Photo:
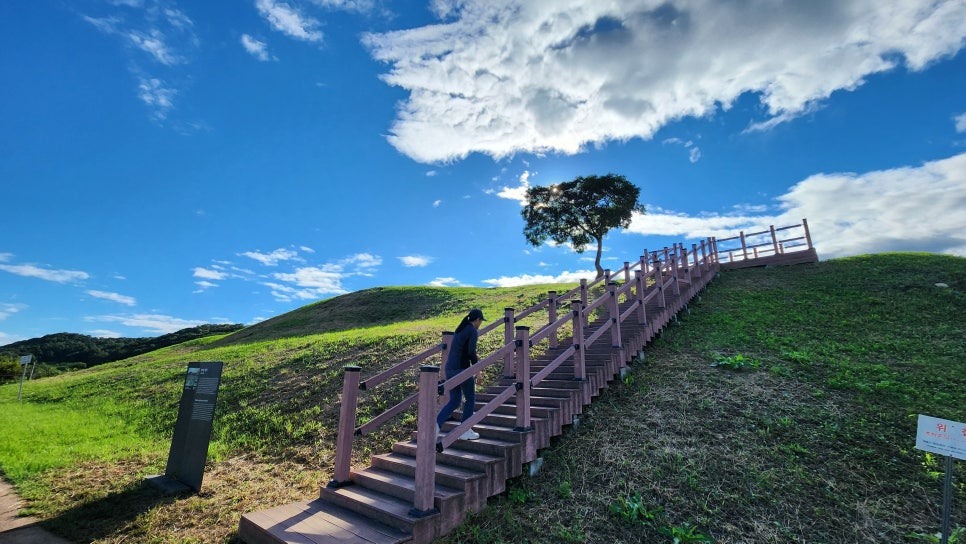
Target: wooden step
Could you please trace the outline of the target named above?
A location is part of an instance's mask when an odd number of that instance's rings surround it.
[[[415,498],[415,480],[412,476],[370,467],[363,469],[350,471],[350,478],[353,484],[380,492],[400,499],[412,504]],[[468,510],[465,500],[465,494],[460,490],[444,486],[437,483],[434,488],[434,506],[440,513],[440,534],[445,534],[455,528],[463,521]]]
[[[486,502],[486,486],[484,473],[441,463],[437,463],[435,469],[435,483],[462,491],[465,495],[465,503],[469,509],[475,512],[480,510]],[[371,460],[372,467],[413,477],[415,474],[416,462],[414,457],[397,453],[372,455]]]
[[[413,503],[381,492],[358,485],[349,485],[341,487],[322,487],[320,498],[330,503],[373,519],[385,525],[396,528],[403,532],[412,534],[415,541],[425,542],[439,536],[439,512],[420,517],[416,517],[411,514]]]
[[[436,455],[436,463],[459,467],[485,474],[485,482],[482,490],[486,497],[492,496],[501,493],[505,490],[505,483],[507,479],[507,460],[502,456],[496,456],[460,448],[461,444],[469,441],[460,440]],[[416,441],[407,441],[395,443],[392,447],[392,452],[416,458]]]
[[[290,504],[266,510],[247,513],[241,516],[237,536],[239,541],[249,544],[327,544],[335,542],[346,544],[399,544],[412,541],[412,534],[319,499]]]

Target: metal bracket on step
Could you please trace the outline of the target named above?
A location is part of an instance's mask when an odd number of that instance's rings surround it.
[[[439,510],[435,508],[430,509],[426,510],[421,510],[414,508],[409,510],[408,514],[410,517],[419,519],[433,515],[439,514]]]

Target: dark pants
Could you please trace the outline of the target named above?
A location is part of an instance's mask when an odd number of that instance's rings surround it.
[[[465,398],[465,402],[463,406],[462,421],[466,421],[474,414],[475,406],[475,377],[470,377],[457,387],[450,390],[448,403],[443,407],[437,417],[436,422],[441,427],[444,422],[448,420],[457,407],[459,407],[462,399]],[[457,367],[452,369],[448,364],[446,367],[446,377],[449,379],[465,369]]]

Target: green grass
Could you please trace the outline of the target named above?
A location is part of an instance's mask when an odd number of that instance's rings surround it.
[[[923,254],[883,254],[784,268],[726,271],[647,349],[646,362],[635,364],[626,380],[615,380],[582,416],[582,422],[541,452],[545,461],[541,473],[509,482],[508,489],[442,543],[654,542],[785,543],[921,542],[938,530],[942,460],[914,448],[917,413],[966,422],[966,259]],[[83,542],[230,542],[242,513],[314,497],[330,475],[343,365],[358,364],[366,377],[439,341],[440,331],[453,329],[465,307],[480,306],[492,321],[508,306],[522,309],[543,297],[549,286],[508,289],[389,288],[370,290],[313,304],[223,338],[198,340],[128,360],[26,383],[24,404],[16,403],[16,385],[0,387],[0,467],[48,528]],[[221,360],[226,363],[202,494],[167,499],[143,487],[143,476],[163,470],[187,361]],[[382,453],[413,424],[408,413],[387,428],[359,441],[353,453],[358,464],[374,452]],[[412,375],[385,383],[386,398],[364,397],[358,412],[362,421],[415,390]],[[958,462],[954,505],[966,504],[966,472]],[[956,505],[953,527],[966,527],[966,514]]]

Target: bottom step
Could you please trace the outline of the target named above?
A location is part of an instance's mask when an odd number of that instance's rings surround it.
[[[412,541],[412,535],[364,517],[320,499],[311,501],[291,504],[261,511],[244,514],[241,519],[238,534],[239,540],[248,544],[328,544],[332,543],[349,544],[399,544]]]

